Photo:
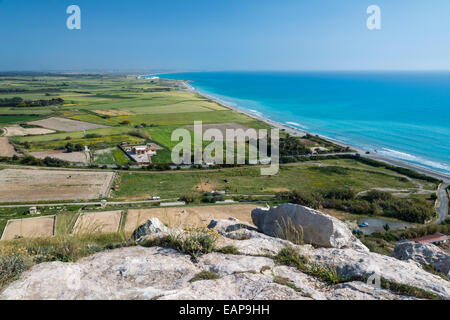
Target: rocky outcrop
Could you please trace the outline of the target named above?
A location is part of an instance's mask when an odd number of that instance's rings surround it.
[[[339,274],[344,277],[360,277],[367,278],[376,275],[395,283],[407,285],[419,288],[446,299],[450,299],[450,282],[445,280],[422,269],[418,263],[410,261],[401,261],[392,257],[370,252],[366,252],[349,249],[329,249],[322,248],[313,250],[308,253],[309,258],[321,265],[330,265],[336,268]]]
[[[438,247],[432,244],[417,243],[411,242],[405,242],[397,245],[394,249],[394,257],[401,260],[412,260],[417,262],[423,265],[430,265],[434,266],[436,270],[446,275],[449,280],[450,278],[450,255],[442,250]]]
[[[233,245],[238,249],[240,253],[247,255],[277,255],[280,250],[288,246],[292,246],[300,248],[299,246],[296,246],[290,242],[285,240],[269,236],[259,232],[253,227],[240,222],[234,218],[230,218],[226,220],[212,220],[208,227],[216,229],[223,237],[219,240],[219,246],[222,247],[229,245]]]
[[[174,250],[156,247],[148,248],[136,246],[99,253],[74,263],[53,262],[36,265],[3,291],[0,295],[0,299],[28,300],[33,299],[95,300],[100,299],[159,299],[163,300],[174,299],[203,300],[213,299],[236,300],[268,300],[353,299],[402,299],[406,298],[384,290],[374,289],[364,284],[353,282],[333,287],[326,286],[322,282],[291,267],[277,266],[271,258],[213,253],[202,256],[197,263],[193,263],[189,257]],[[203,270],[218,273],[218,279],[195,281],[190,281]]]
[[[351,232],[345,224],[339,220],[335,218],[317,211],[303,206],[292,204],[284,204],[276,207],[267,208],[257,208],[252,211],[252,218],[253,222],[258,228],[262,232],[270,236],[291,240],[292,237],[298,237],[302,242],[322,247],[332,248],[352,248],[356,250],[369,251]]]
[[[140,226],[133,232],[132,237],[133,239],[139,241],[137,242],[142,241],[143,238],[149,235],[159,234],[160,233],[164,234],[168,234],[170,229],[166,226],[157,218],[151,218],[144,224]]]
[[[372,285],[361,280],[376,275],[393,283],[411,286],[422,289],[445,299],[450,299],[450,282],[423,270],[417,262],[409,261],[401,261],[395,258],[365,251],[352,249],[322,248],[316,249],[310,245],[295,245],[287,241],[260,233],[234,219],[235,220],[219,220],[209,226],[222,233],[219,246],[232,245],[239,249],[239,254],[227,254],[216,252],[203,255],[193,261],[190,256],[171,249],[156,247],[149,248],[138,246],[105,251],[72,263],[53,262],[36,265],[7,287],[0,294],[0,299],[66,299],[71,300],[92,299],[239,299],[243,300],[262,299],[302,300],[309,299],[323,300],[374,299],[414,299]],[[330,286],[312,272],[303,272],[293,267],[278,264],[274,257],[286,246],[290,246],[308,259],[310,265],[330,266],[346,282]],[[152,219],[152,224],[156,229],[148,228],[144,237],[165,234],[161,228],[156,228],[158,221]],[[199,280],[198,274],[215,274],[211,279]],[[170,228],[164,232],[173,232]],[[236,227],[228,228],[231,224]]]

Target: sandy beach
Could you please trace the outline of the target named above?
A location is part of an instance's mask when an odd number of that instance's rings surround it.
[[[263,116],[240,108],[208,94],[199,91],[189,84],[190,80],[181,80],[184,86],[187,91],[194,92],[200,95],[234,111],[248,116],[258,120],[264,122],[273,127],[278,128],[291,135],[301,137],[307,135],[305,134],[315,135],[341,146],[348,147],[355,151],[354,154],[359,154],[363,157],[385,162],[389,164],[402,167],[416,171],[443,181],[447,184],[450,183],[450,175],[448,174],[430,169],[411,163],[392,158],[382,155],[373,153],[367,154],[365,150],[359,148],[342,142],[329,137],[303,130],[275,121],[268,119]]]

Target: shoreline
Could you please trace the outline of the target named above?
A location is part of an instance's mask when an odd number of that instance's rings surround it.
[[[446,183],[450,183],[450,174],[448,174],[405,161],[374,153],[366,154],[366,150],[348,144],[323,135],[317,134],[291,126],[266,118],[262,115],[251,112],[222,100],[212,95],[202,92],[198,90],[190,84],[191,80],[185,80],[179,79],[183,84],[186,90],[190,92],[196,93],[221,105],[236,112],[243,114],[252,118],[263,122],[273,127],[283,130],[293,136],[301,137],[307,134],[319,137],[344,147],[349,147],[362,157],[384,162],[396,166],[403,167],[407,169],[414,170],[420,173],[436,178],[445,182]]]

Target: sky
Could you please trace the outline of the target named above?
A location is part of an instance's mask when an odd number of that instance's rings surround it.
[[[0,0],[0,71],[101,71],[156,70],[185,71],[259,70],[450,70],[450,1],[446,0],[256,0],[121,0]],[[81,10],[81,30],[69,30],[66,25],[67,15],[66,10],[69,5],[78,5]],[[366,11],[370,5],[378,5],[381,10],[381,30],[369,30],[365,24],[369,16]]]

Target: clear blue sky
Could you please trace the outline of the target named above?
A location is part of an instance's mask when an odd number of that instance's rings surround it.
[[[0,70],[144,70],[158,69],[181,70],[357,70],[382,69],[421,70],[425,69],[450,70],[450,1],[446,0],[262,0],[120,0],[0,0]],[[372,4],[380,5],[382,12],[382,31],[369,31],[366,27],[366,8]],[[80,5],[82,12],[82,30],[69,31],[66,27],[66,8],[72,4]]]

